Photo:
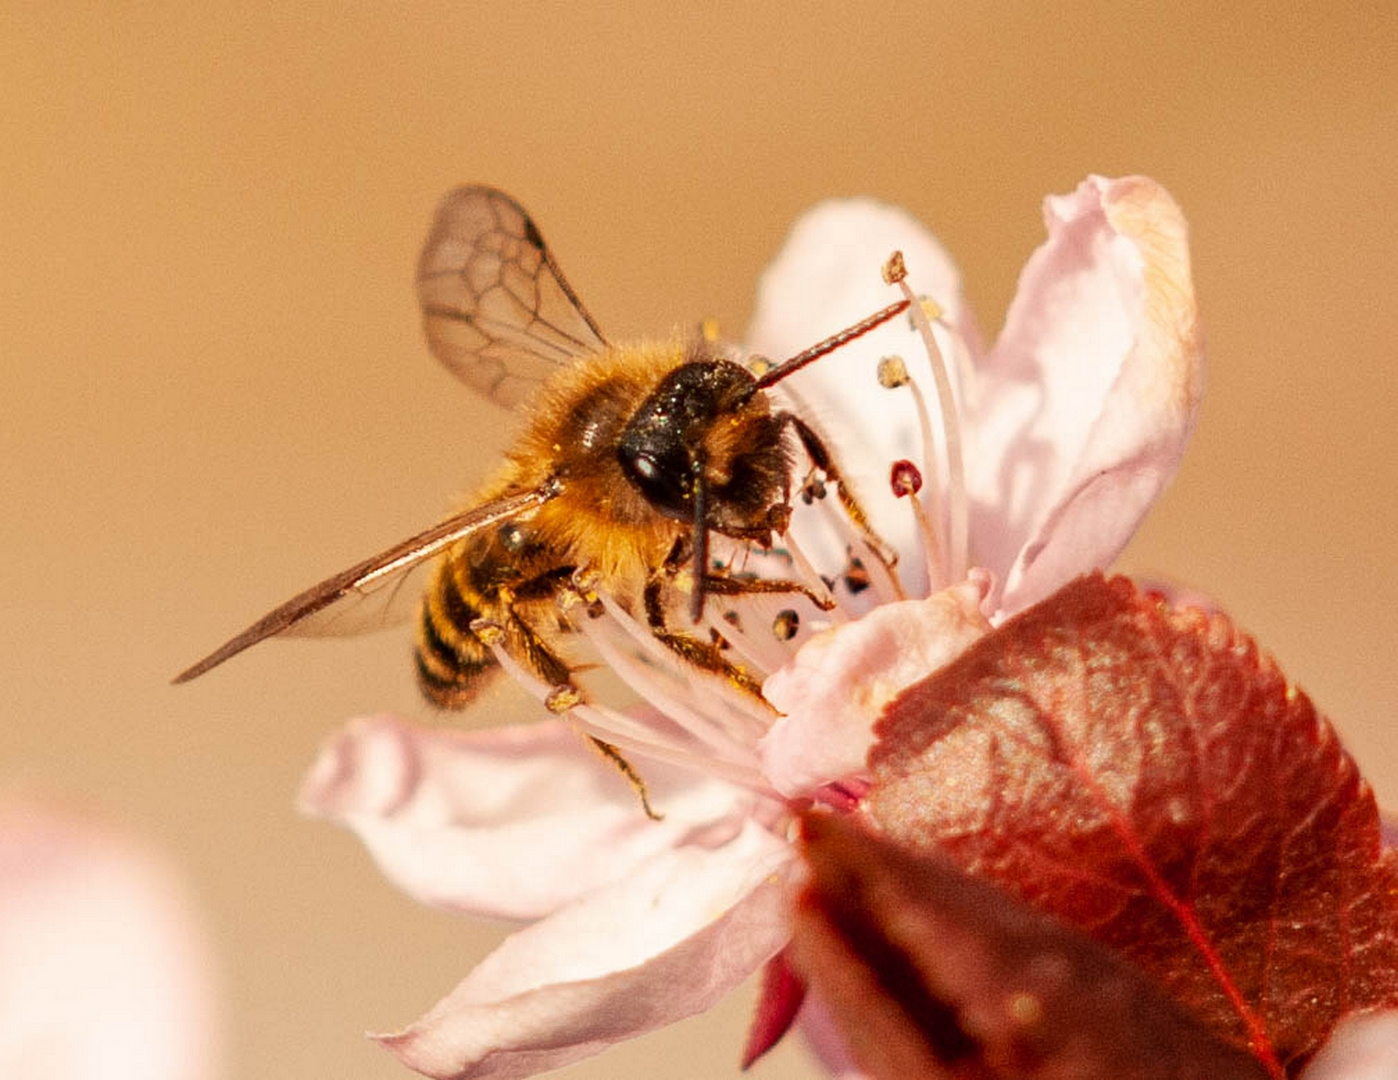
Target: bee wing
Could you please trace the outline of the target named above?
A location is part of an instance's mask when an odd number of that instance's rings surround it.
[[[556,496],[562,488],[555,482],[537,489],[509,495],[457,514],[426,530],[315,585],[280,605],[222,646],[175,677],[173,683],[188,682],[266,638],[280,634],[358,631],[381,624],[402,606],[397,601],[422,595],[405,587],[405,581],[428,560],[462,538],[497,523],[526,514]]]
[[[435,356],[477,392],[509,408],[519,403],[536,385],[573,360],[606,347],[604,337],[563,274],[530,216],[510,196],[487,186],[467,186],[451,191],[441,202],[418,263],[417,286],[427,339]]]

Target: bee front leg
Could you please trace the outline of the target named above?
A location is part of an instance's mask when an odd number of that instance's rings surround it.
[[[777,419],[794,430],[806,454],[825,479],[835,483],[839,501],[846,514],[872,552],[892,571],[898,560],[897,551],[873,530],[866,512],[840,471],[833,455],[818,434],[808,424],[793,413],[783,412],[778,414]],[[807,480],[806,487],[815,499],[825,495],[824,483],[813,477]]]
[[[726,657],[717,643],[696,638],[687,633],[671,630],[668,625],[665,608],[665,594],[682,565],[690,556],[689,548],[681,541],[676,543],[665,563],[653,572],[645,585],[643,597],[648,624],[655,639],[689,665],[724,678],[729,683],[767,705],[761,693],[761,682],[745,669],[735,664]],[[728,579],[705,575],[705,580],[728,581]]]

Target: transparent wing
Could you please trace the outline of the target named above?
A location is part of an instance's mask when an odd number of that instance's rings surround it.
[[[457,541],[493,524],[523,515],[555,497],[562,489],[554,482],[535,490],[507,496],[448,518],[441,523],[323,581],[287,601],[171,680],[175,683],[188,682],[266,638],[281,634],[352,632],[379,626],[405,610],[404,601],[415,601],[421,592],[411,588],[411,580],[427,561]]]
[[[508,408],[517,404],[560,367],[607,345],[598,327],[568,283],[531,218],[511,197],[491,187],[469,186],[454,190],[442,200],[418,263],[417,283],[426,336],[435,356],[476,391]]]

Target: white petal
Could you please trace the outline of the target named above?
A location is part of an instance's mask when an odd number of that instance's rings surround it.
[[[406,1065],[430,1077],[504,1080],[550,1070],[707,1008],[775,953],[788,940],[786,875],[793,865],[789,846],[752,822],[729,845],[711,850],[691,848],[663,853],[628,877],[510,937],[422,1019],[400,1033],[380,1038]]]
[[[468,732],[446,728],[421,728],[396,718],[382,716],[354,722],[327,743],[303,782],[300,800],[304,812],[346,825],[358,834],[384,872],[396,885],[423,902],[455,911],[518,919],[537,918],[582,895],[631,874],[637,865],[680,844],[720,845],[739,831],[754,797],[720,781],[653,762],[634,761],[648,783],[652,802],[664,821],[648,820],[628,783],[561,722],[549,722]]]
[[[855,621],[834,627],[807,642],[792,663],[766,680],[763,693],[785,715],[777,720],[760,746],[765,770],[774,787],[785,795],[804,794],[828,782],[864,775],[873,726],[890,700],[905,688],[943,666],[991,628],[979,610],[989,582],[979,577],[920,600],[883,605]]]
[[[894,250],[904,251],[910,286],[937,301],[972,343],[977,338],[964,304],[959,273],[939,242],[906,212],[865,198],[820,203],[796,223],[783,247],[761,279],[756,310],[747,340],[748,349],[778,362],[902,298],[899,290],[882,281],[881,266]],[[886,355],[902,355],[915,379],[930,389],[924,347],[905,317],[899,317],[780,383],[794,394],[798,412],[823,434],[881,535],[904,555],[900,569],[910,593],[925,593],[926,580],[911,514],[890,491],[889,470],[894,460],[922,460],[921,434],[911,395],[905,390],[886,390],[877,381],[877,362]],[[839,533],[821,527],[799,509],[792,529],[822,573],[836,574],[845,563],[844,539]]]
[[[1303,1071],[1300,1080],[1394,1080],[1398,1075],[1398,1011],[1389,1010],[1351,1018],[1342,1022]]]
[[[1195,420],[1203,379],[1202,345],[1190,274],[1185,221],[1165,190],[1144,177],[1110,180],[1093,176],[1069,196],[1047,199],[1045,215],[1050,237],[1027,263],[1002,336],[977,372],[967,457],[973,505],[973,558],[1001,576],[1004,589],[997,608],[1009,614],[1042,598],[1076,574],[1111,563],[1174,473]]]

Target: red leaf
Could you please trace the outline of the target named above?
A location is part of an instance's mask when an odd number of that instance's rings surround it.
[[[1133,965],[1079,931],[1025,905],[993,885],[966,875],[944,858],[912,854],[905,846],[871,836],[847,819],[825,814],[805,821],[805,854],[812,873],[798,907],[792,949],[794,960],[821,993],[862,1070],[877,1080],[905,1080],[909,1077],[1002,1080],[1265,1080],[1263,1067],[1244,1051],[1223,1042]]]
[[[1248,1049],[1275,1075],[1298,1070],[1340,1018],[1363,1009],[1398,1004],[1398,867],[1382,850],[1373,795],[1328,723],[1226,617],[1173,609],[1124,580],[1097,575],[1077,580],[973,645],[963,656],[894,700],[878,726],[870,763],[875,782],[862,807],[884,834],[918,848],[940,850],[969,872],[989,878],[1131,958],[1224,1038]]]

